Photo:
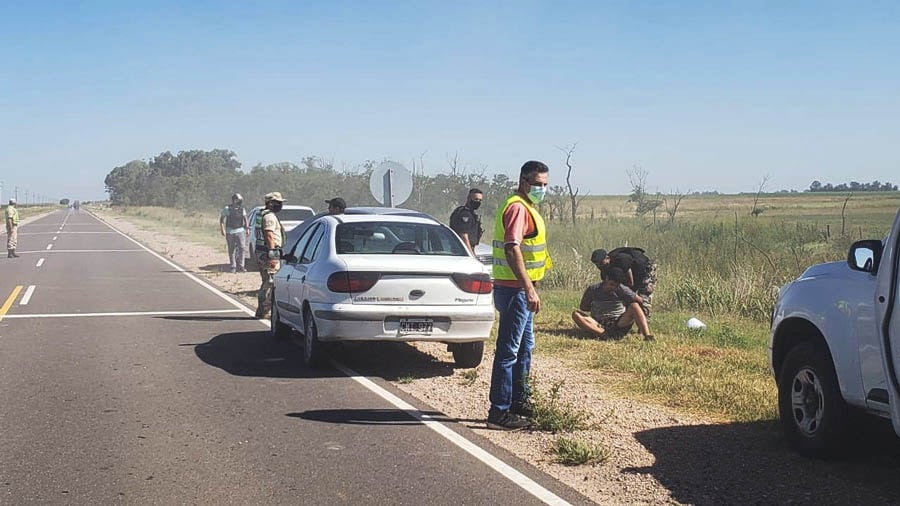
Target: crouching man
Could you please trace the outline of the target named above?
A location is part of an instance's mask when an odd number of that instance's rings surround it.
[[[607,277],[601,282],[588,286],[584,293],[578,310],[574,311],[572,315],[573,320],[578,327],[596,338],[616,340],[622,339],[631,329],[635,323],[646,341],[653,341],[655,337],[651,334],[643,306],[643,299],[626,285],[627,275],[621,268],[609,268]]]

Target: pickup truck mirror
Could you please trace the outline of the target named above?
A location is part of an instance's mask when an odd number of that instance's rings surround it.
[[[853,243],[849,251],[847,259],[848,264],[851,269],[876,274],[880,262],[883,246],[881,240],[862,240]]]

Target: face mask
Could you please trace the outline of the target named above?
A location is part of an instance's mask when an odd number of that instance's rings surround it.
[[[540,203],[544,198],[546,194],[546,187],[538,185],[532,185],[530,190],[528,194],[532,201],[536,204]]]
[[[480,201],[471,201],[468,203],[468,207],[472,210],[476,210],[480,208],[482,202]]]
[[[272,211],[276,213],[280,212],[282,210],[283,204],[280,202],[274,202],[270,204],[272,208]]]

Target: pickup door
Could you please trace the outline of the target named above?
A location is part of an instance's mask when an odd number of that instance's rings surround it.
[[[877,323],[882,341],[882,357],[886,375],[892,421],[895,431],[900,436],[900,296],[898,282],[898,267],[900,267],[900,212],[898,212],[887,240],[884,245],[877,276],[877,286],[874,303]]]

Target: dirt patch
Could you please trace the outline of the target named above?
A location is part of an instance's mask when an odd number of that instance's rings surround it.
[[[895,479],[900,466],[896,438],[881,424],[860,432],[866,435],[857,445],[858,451],[848,459],[837,462],[808,461],[787,450],[776,422],[719,423],[613,394],[614,376],[580,369],[558,358],[541,354],[539,327],[533,367],[538,384],[547,387],[562,380],[561,399],[591,413],[591,427],[566,436],[607,447],[611,458],[602,464],[570,467],[555,463],[549,449],[558,436],[540,432],[509,433],[485,430],[492,355],[489,351],[477,371],[453,368],[452,355],[440,344],[370,343],[341,346],[340,359],[362,374],[381,377],[441,412],[529,462],[600,504],[696,504],[851,503],[888,504],[900,497],[900,480]],[[185,242],[183,238],[146,230],[107,211],[97,213],[111,225],[205,279],[255,309],[259,276],[254,272],[232,274],[227,271],[225,244],[219,249]]]

